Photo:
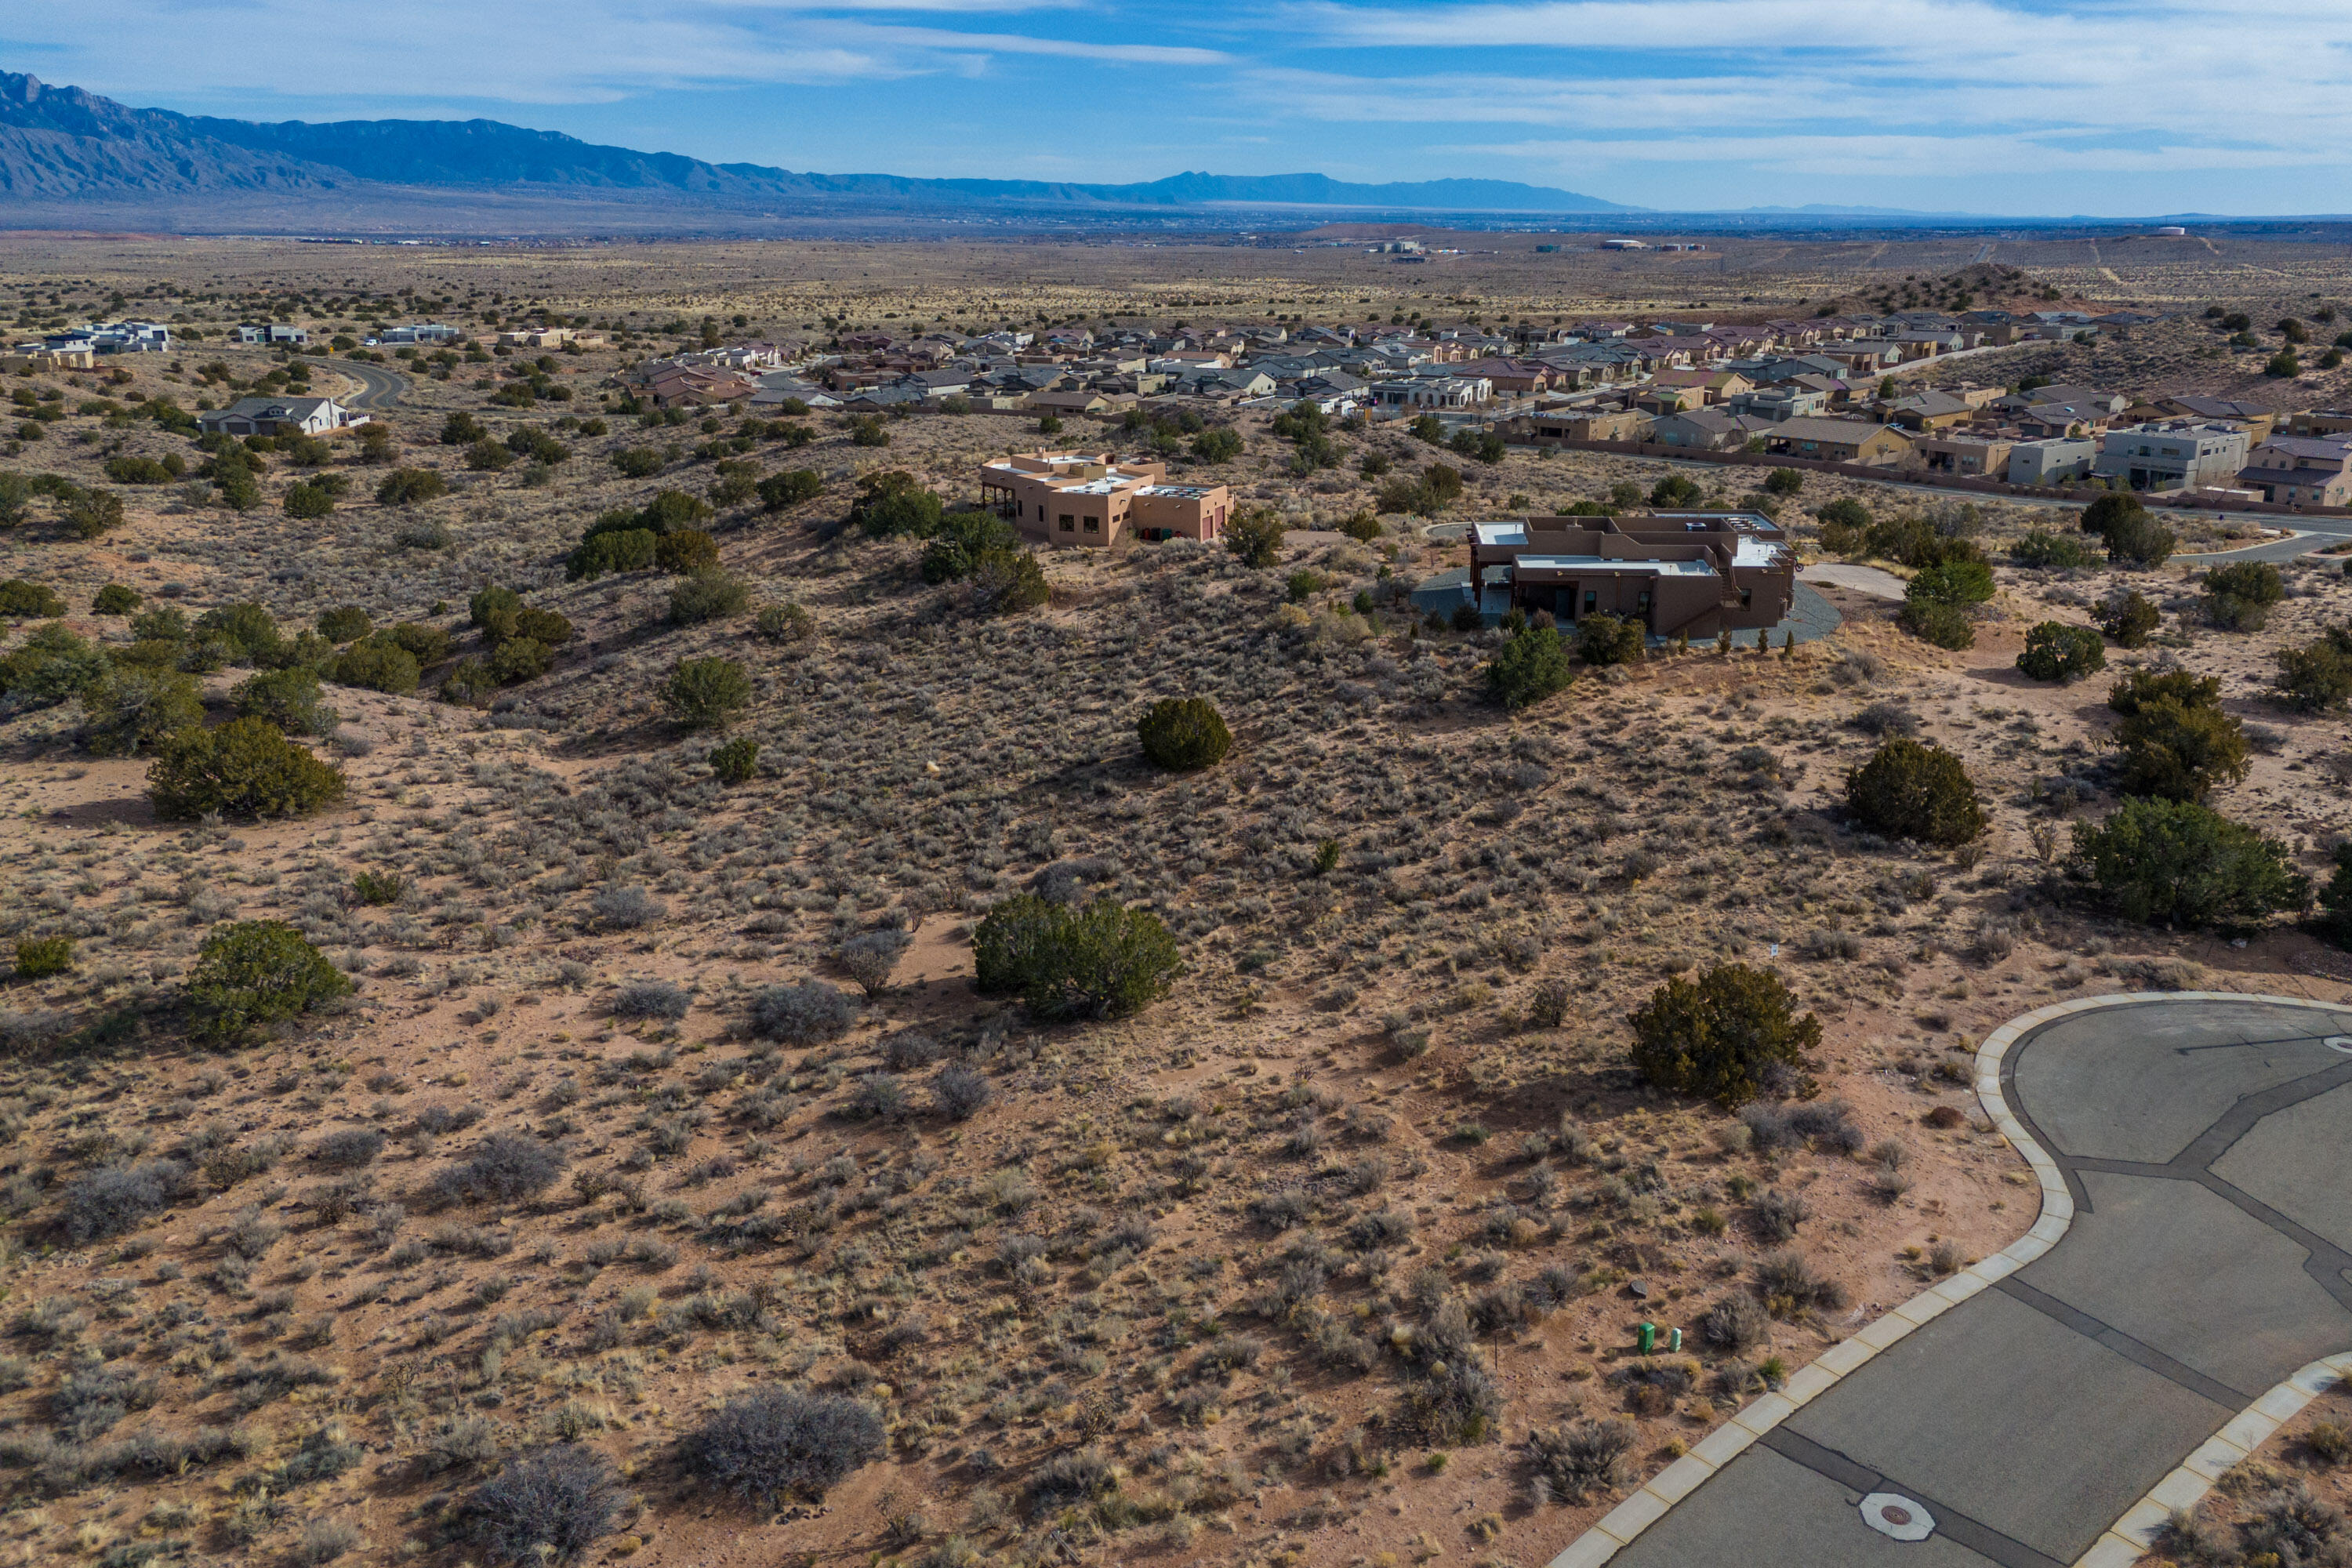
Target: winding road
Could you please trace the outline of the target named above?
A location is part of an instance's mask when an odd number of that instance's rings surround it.
[[[340,359],[332,362],[334,372],[362,384],[362,391],[343,401],[345,408],[364,412],[383,412],[396,407],[409,384],[409,379],[401,374],[368,363]]]
[[[1881,1318],[1708,1436],[1554,1560],[1554,1568],[2067,1568],[2130,1564],[2171,1507],[2183,1505],[2304,1402],[2352,1340],[2352,1009],[2286,998],[2184,994],[2107,997],[2062,1004],[1996,1031],[1979,1053],[1978,1089],[1989,1113],[2035,1165],[2043,1211],[2028,1237]]]

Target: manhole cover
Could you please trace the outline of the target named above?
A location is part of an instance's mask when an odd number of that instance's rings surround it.
[[[1916,1542],[1925,1540],[1934,1532],[1934,1520],[1925,1507],[1913,1500],[1889,1493],[1873,1493],[1864,1498],[1859,1507],[1864,1521],[1877,1531],[1898,1541]]]
[[[2326,1037],[2324,1044],[2330,1048],[2342,1053],[2352,1054],[2352,1037],[2337,1036]]]

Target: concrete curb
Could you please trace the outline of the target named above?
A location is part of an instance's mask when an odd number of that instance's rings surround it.
[[[2154,992],[2074,999],[2031,1011],[1991,1031],[1977,1051],[1974,1089],[1994,1126],[2025,1156],[2041,1187],[2042,1207],[2034,1225],[2018,1240],[1894,1308],[1801,1369],[1779,1391],[1749,1404],[1597,1522],[1550,1562],[1549,1568],[1597,1568],[1765,1434],[1877,1354],[1948,1310],[2046,1254],[2064,1237],[2075,1210],[2062,1172],[2008,1107],[2000,1087],[2002,1060],[2023,1035],[2043,1024],[2088,1010],[2155,1002],[2262,1001],[2309,1007],[2312,998],[2210,992]],[[2074,1568],[2126,1568],[2147,1550],[2129,1534],[2159,1529],[2191,1484],[2189,1502],[2320,1391],[2313,1377],[2352,1369],[2352,1353],[2309,1366],[2269,1394],[2199,1450],[2095,1543]],[[2215,1468],[2207,1452],[2235,1454]]]
[[[2225,1472],[2244,1459],[2339,1378],[2352,1377],[2352,1352],[2313,1362],[2274,1387],[2192,1453],[2103,1535],[2076,1563],[2074,1568],[2128,1568],[2151,1550],[2174,1511],[2193,1509]]]

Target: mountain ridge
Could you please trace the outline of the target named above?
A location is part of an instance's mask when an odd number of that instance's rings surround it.
[[[1628,213],[1642,210],[1566,191],[1507,181],[1463,178],[1360,184],[1314,173],[1237,176],[1190,171],[1150,182],[1089,183],[801,172],[746,163],[715,163],[677,153],[643,152],[485,119],[446,121],[253,121],[132,108],[77,87],[49,87],[28,74],[0,72],[0,195],[84,200],[187,196],[207,193],[354,194],[353,185],[653,195],[691,205],[791,201],[961,205],[977,202],[1084,207],[1314,206],[1468,212]]]

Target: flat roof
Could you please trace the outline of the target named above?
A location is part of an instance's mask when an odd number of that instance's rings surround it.
[[[1600,574],[1626,574],[1665,575],[1715,576],[1711,563],[1704,561],[1681,561],[1632,560],[1586,555],[1520,556],[1515,563],[1517,570],[1554,571]]]

